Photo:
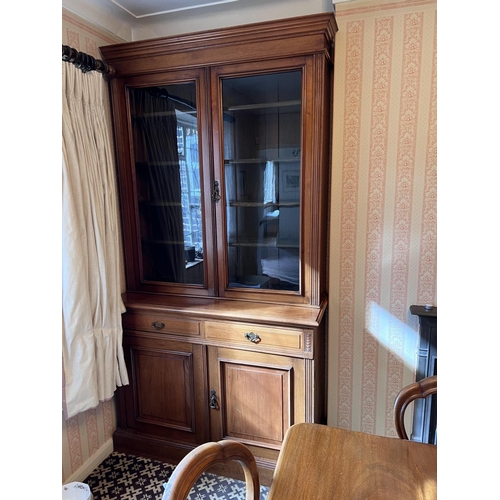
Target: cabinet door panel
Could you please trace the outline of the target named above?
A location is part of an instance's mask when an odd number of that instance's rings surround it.
[[[204,422],[206,414],[206,407],[204,374],[203,347],[199,345],[146,338],[136,333],[125,336],[126,357],[132,382],[125,390],[127,428],[164,438],[173,438],[190,442],[202,442],[206,435]]]
[[[192,374],[193,370],[193,361],[191,353],[170,352],[159,352],[155,350],[136,349],[132,350],[132,359],[137,387],[137,420],[147,423],[152,423],[174,427],[193,432],[193,404],[194,399]]]
[[[221,78],[223,119],[225,198],[226,211],[227,275],[225,281],[229,288],[261,288],[265,289],[299,291],[300,247],[301,124],[302,72],[300,68],[292,71],[267,73],[259,75]]]
[[[312,58],[295,57],[281,60],[219,66],[211,69],[212,112],[214,117],[214,151],[215,179],[220,179],[221,201],[217,207],[217,232],[219,263],[219,295],[224,297],[255,300],[258,295],[263,300],[301,304],[312,304],[311,266],[305,265],[316,246],[321,225],[303,222],[320,220],[317,214],[311,213],[321,201],[321,196],[314,197],[311,205],[310,193],[320,191],[314,185],[327,167],[326,163],[318,164],[309,128],[317,128],[315,123],[320,118],[314,112],[314,99],[321,98],[325,89],[314,84],[314,76],[317,70]],[[319,305],[320,295],[314,297],[314,303]]]
[[[127,288],[131,290],[173,292],[188,295],[213,295],[215,271],[206,263],[213,260],[213,240],[211,228],[212,212],[210,193],[211,182],[208,135],[207,85],[204,71],[179,71],[174,74],[127,78],[125,85],[112,84],[114,100],[124,100],[127,106],[127,123],[117,123],[117,132],[125,143],[116,151],[120,186],[126,197],[122,197],[122,207],[125,248],[127,256]]]
[[[211,410],[211,436],[213,440],[227,438],[266,448],[279,449],[287,429],[294,423],[305,420],[304,396],[304,360],[290,357],[244,351],[219,347],[209,347],[209,377],[211,390],[215,390],[217,395],[217,407]]]
[[[142,276],[144,280],[172,283],[189,283],[187,261],[195,262],[195,256],[199,255],[199,266],[203,261],[203,242],[200,179],[198,156],[198,122],[196,118],[196,107],[178,104],[179,95],[186,95],[191,102],[196,102],[196,86],[193,82],[152,87],[129,89],[132,128],[134,136],[135,167],[141,243]],[[204,285],[203,281],[195,280],[193,284]],[[191,113],[186,113],[187,108]]]
[[[290,425],[290,402],[291,368],[287,369],[272,368],[249,366],[244,364],[225,362],[221,365],[223,390],[225,404],[224,419],[223,423],[226,437],[237,438],[254,442],[258,441],[278,445],[283,441],[285,431]]]

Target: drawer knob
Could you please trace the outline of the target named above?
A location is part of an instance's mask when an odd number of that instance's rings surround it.
[[[164,328],[164,323],[157,321],[156,321],[152,323],[152,325],[156,330],[160,330]]]
[[[261,339],[258,334],[256,334],[253,332],[249,332],[244,334],[244,337],[248,340],[254,343],[258,343],[262,340]]]

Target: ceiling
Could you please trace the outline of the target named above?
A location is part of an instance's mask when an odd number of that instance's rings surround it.
[[[325,12],[332,10],[332,5],[353,0],[62,0],[62,6],[116,35],[125,41],[139,40],[190,32],[263,21],[267,20]]]
[[[193,9],[226,3],[236,2],[240,0],[112,0],[112,2],[136,18],[140,18]]]
[[[240,0],[111,0],[116,5],[136,18],[146,17],[187,10],[240,1]],[[335,4],[352,0],[334,0]],[[241,0],[241,1],[249,4],[249,0]]]

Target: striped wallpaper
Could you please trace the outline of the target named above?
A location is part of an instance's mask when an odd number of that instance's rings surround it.
[[[329,342],[329,376],[328,421],[330,425],[382,435],[396,436],[393,424],[393,401],[402,386],[414,380],[416,366],[418,319],[409,314],[409,305],[431,303],[436,305],[436,209],[436,162],[436,2],[432,0],[369,0],[338,4],[336,14],[338,25],[335,53],[333,163],[331,216]]]
[[[112,435],[116,427],[115,402],[111,400],[100,404],[97,408],[89,410],[72,417],[66,421],[63,415],[62,442],[62,484],[75,480],[83,480],[112,450]],[[94,464],[89,467],[89,463]]]

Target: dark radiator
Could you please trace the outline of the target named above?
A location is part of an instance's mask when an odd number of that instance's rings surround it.
[[[424,306],[412,305],[410,308],[410,313],[419,317],[419,328],[418,361],[416,375],[416,382],[427,376],[437,375],[437,307],[427,308]],[[436,433],[437,421],[437,395],[432,395],[424,399],[419,399],[414,402],[414,407],[413,430],[410,439],[414,441],[437,444],[437,437]]]

